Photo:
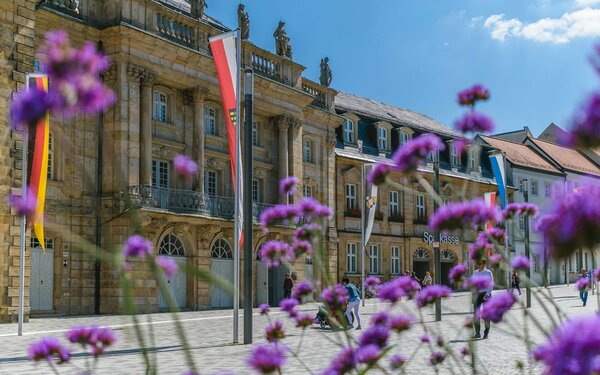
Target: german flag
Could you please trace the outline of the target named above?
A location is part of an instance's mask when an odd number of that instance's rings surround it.
[[[33,228],[33,233],[38,240],[45,252],[44,225],[44,211],[47,181],[48,167],[49,141],[49,112],[34,125],[27,128],[28,140],[27,170],[29,194],[33,194],[36,200],[36,210],[27,218],[27,222],[31,224]],[[28,90],[41,90],[48,91],[48,77],[40,75],[32,75],[28,77]]]

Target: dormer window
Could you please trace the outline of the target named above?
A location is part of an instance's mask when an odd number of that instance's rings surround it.
[[[450,149],[450,155],[451,163],[454,167],[455,166],[459,164],[459,158],[457,148],[455,144],[451,144]]]
[[[352,120],[346,119],[343,126],[344,131],[343,135],[345,144],[346,143],[354,143],[354,123]]]
[[[476,160],[476,153],[474,148],[469,148],[469,153],[468,151],[469,157],[469,167],[471,170],[475,170]]]
[[[388,133],[386,128],[380,127],[378,129],[378,146],[379,150],[387,150],[388,148],[388,139],[387,135]]]
[[[401,146],[405,144],[409,141],[409,136],[406,132],[402,131],[399,134],[400,144]]]

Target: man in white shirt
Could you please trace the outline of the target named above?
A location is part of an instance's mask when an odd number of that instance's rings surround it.
[[[492,281],[487,289],[477,290],[473,291],[474,319],[473,323],[475,332],[473,338],[481,338],[480,329],[481,324],[479,319],[478,312],[481,307],[491,296],[493,288],[493,273],[488,269],[486,267],[486,263],[487,263],[485,259],[481,259],[478,263],[478,268],[473,272],[473,276],[481,276],[490,278]],[[490,328],[490,322],[485,320],[484,321],[484,332],[483,339],[486,339],[488,336]]]

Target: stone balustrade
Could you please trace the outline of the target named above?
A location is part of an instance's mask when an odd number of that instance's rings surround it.
[[[255,74],[265,77],[292,87],[300,88],[301,80],[301,75],[305,67],[292,61],[291,59],[281,56],[275,54],[260,48],[244,40],[242,47],[242,62],[244,67],[250,67],[254,70]]]
[[[189,24],[179,21],[173,14],[163,13],[156,13],[156,32],[160,35],[168,39],[174,40],[185,45],[192,46],[192,47],[196,45],[196,31],[194,27]]]
[[[302,90],[307,93],[314,97],[312,104],[315,106],[322,108],[329,111],[334,111],[334,99],[337,91],[328,87],[319,84],[303,77],[302,80]]]

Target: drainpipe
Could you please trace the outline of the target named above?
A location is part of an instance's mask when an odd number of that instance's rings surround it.
[[[100,272],[101,264],[99,259],[100,255],[101,237],[102,232],[101,223],[101,198],[103,179],[102,171],[103,169],[103,161],[102,157],[103,141],[104,113],[100,112],[98,116],[97,137],[98,142],[97,157],[97,180],[96,203],[96,231],[95,235],[96,239],[96,256],[94,268],[95,279],[94,290],[94,314],[100,314]],[[98,50],[102,52],[103,50],[103,45],[102,41],[98,41]]]

